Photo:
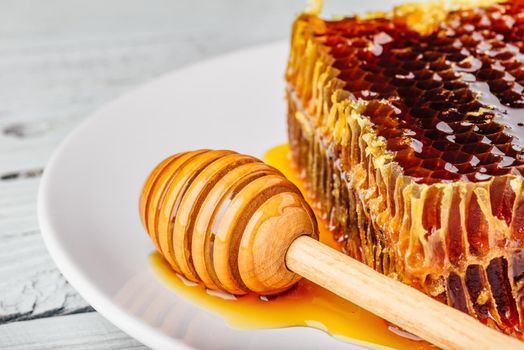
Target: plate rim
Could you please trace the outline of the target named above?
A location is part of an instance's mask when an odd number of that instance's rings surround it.
[[[178,73],[190,69],[197,69],[210,63],[222,60],[226,60],[241,53],[249,53],[249,51],[265,50],[280,46],[287,46],[287,40],[278,40],[239,48],[191,63],[183,65],[136,86],[100,106],[88,115],[75,127],[65,137],[55,148],[45,165],[38,190],[37,201],[37,218],[42,238],[47,249],[56,266],[66,279],[73,287],[87,302],[91,306],[105,318],[118,328],[125,332],[129,336],[136,339],[146,346],[162,349],[167,348],[185,350],[192,350],[193,348],[185,344],[178,339],[164,334],[123,309],[114,303],[101,292],[90,278],[82,272],[81,266],[77,265],[71,257],[68,251],[61,245],[59,235],[52,225],[52,220],[47,205],[51,197],[51,189],[49,183],[62,156],[76,137],[97,120],[104,116],[104,112],[129,96],[140,92],[171,78]]]

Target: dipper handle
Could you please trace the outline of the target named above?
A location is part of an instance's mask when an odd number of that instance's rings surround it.
[[[524,349],[524,343],[490,328],[464,313],[441,303],[417,290],[382,274],[348,256],[306,236],[302,236],[293,241],[287,252],[286,261],[288,268],[303,277],[317,284],[416,335],[444,349]]]

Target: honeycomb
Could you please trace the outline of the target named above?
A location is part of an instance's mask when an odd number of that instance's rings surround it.
[[[294,23],[287,72],[288,130],[293,162],[305,179],[310,192],[345,252],[383,273],[400,280],[506,333],[522,338],[524,321],[524,193],[522,186],[524,166],[524,0],[438,11],[443,13],[423,25],[428,12],[424,5],[405,5],[390,12],[367,17],[349,17],[326,21],[311,13],[301,14]]]

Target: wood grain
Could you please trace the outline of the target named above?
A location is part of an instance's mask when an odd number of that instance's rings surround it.
[[[0,327],[0,344],[3,349],[20,350],[70,349],[95,350],[120,349],[148,349],[119,330],[97,313],[80,314],[20,322],[16,322]]]
[[[36,216],[35,199],[39,180],[35,178],[25,178],[0,181],[0,323],[45,317],[93,310],[70,286],[57,269],[47,252],[39,232]]]
[[[39,233],[35,205],[39,178],[52,151],[65,136],[88,115],[104,103],[148,80],[189,63],[236,48],[287,36],[289,23],[302,2],[255,1],[247,4],[226,0],[219,3],[202,1],[132,0],[117,0],[109,3],[99,0],[81,3],[64,0],[50,0],[45,2],[26,0],[7,0],[0,3],[0,75],[0,263],[0,323],[92,310],[63,278],[48,255]],[[233,25],[245,27],[243,31],[233,30]],[[253,23],[252,18],[256,13],[261,21]],[[270,21],[272,25],[269,29],[266,21]]]
[[[93,324],[92,318],[102,318],[94,313],[73,318],[53,316],[93,310],[63,278],[47,253],[38,229],[35,206],[39,178],[51,153],[61,140],[88,115],[107,101],[159,75],[195,61],[238,48],[287,37],[293,15],[304,7],[305,0],[280,1],[276,0],[255,0],[247,2],[232,0],[211,1],[201,0],[112,0],[73,1],[67,0],[3,0],[0,4],[0,348],[26,349],[31,348],[126,348],[126,341],[113,341],[101,332],[89,331]],[[51,316],[51,320],[11,322]],[[73,337],[81,339],[80,345],[71,346]],[[77,327],[62,328],[73,320]],[[381,8],[379,1],[374,0],[375,8]],[[110,332],[117,332],[115,328],[107,324]]]

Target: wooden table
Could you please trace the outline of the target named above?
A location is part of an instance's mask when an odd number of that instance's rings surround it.
[[[288,37],[291,22],[295,13],[304,8],[306,0],[212,0],[95,0],[85,1],[63,0],[2,0],[0,4],[0,348],[19,349],[89,349],[144,348],[141,344],[112,325],[87,304],[63,277],[48,254],[40,234],[36,216],[36,197],[40,176],[52,151],[68,132],[93,111],[107,101],[150,79],[187,64],[234,49]],[[374,0],[375,7],[380,7],[379,1]]]
[[[304,6],[301,1],[223,1],[101,0],[81,1],[59,0],[10,0],[0,2],[0,299],[0,348],[28,349],[57,348],[107,349],[112,348],[143,348],[141,344],[120,331],[92,309],[62,276],[47,252],[39,232],[35,205],[40,176],[52,151],[70,130],[103,103],[156,76],[198,60],[237,48],[287,37],[293,14]]]

